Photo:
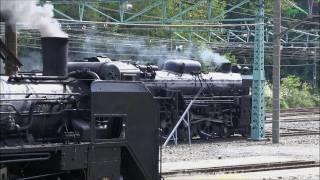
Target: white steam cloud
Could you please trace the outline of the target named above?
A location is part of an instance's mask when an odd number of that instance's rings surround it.
[[[38,5],[38,0],[0,0],[0,13],[8,19],[10,23],[21,23],[31,28],[39,29],[42,37],[67,37],[66,33],[62,31],[60,25],[57,20],[54,19],[53,5],[49,4],[46,4],[42,6]]]
[[[131,60],[135,61],[139,64],[152,64],[162,66],[165,61],[169,59],[194,59],[193,55],[195,47],[191,45],[187,46],[180,51],[175,50],[167,41],[163,40],[157,40],[153,41],[147,38],[149,37],[137,36],[130,36],[126,37],[108,33],[105,35],[91,28],[87,28],[84,32],[82,36],[81,42],[79,42],[80,46],[70,45],[70,61],[78,61],[84,58],[93,57],[99,55],[106,56],[112,59],[117,60]]]
[[[212,51],[213,50],[207,49],[205,49],[200,52],[200,57],[206,64],[211,65],[212,65],[213,62],[214,64],[214,65],[218,67],[222,65],[224,63],[229,63],[229,61],[226,57]]]

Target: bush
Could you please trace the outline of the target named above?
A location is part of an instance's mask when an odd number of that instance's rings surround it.
[[[280,97],[280,108],[283,109],[288,109],[290,107],[286,101],[283,97]]]
[[[289,76],[285,78],[284,77],[281,81],[282,85],[282,96],[290,108],[299,107],[313,107],[317,105],[313,96],[310,92],[311,90],[311,86],[307,83],[302,82],[298,77],[293,76]]]
[[[314,107],[316,104],[311,94],[307,91],[305,91],[297,89],[292,89],[289,94],[285,96],[284,97],[285,100],[290,108],[297,107]]]
[[[301,81],[298,77],[292,76],[288,76],[288,77],[281,79],[280,103],[281,110],[282,109],[294,108],[301,107],[319,107],[320,105],[320,96],[311,94],[311,88],[310,84]],[[265,105],[267,109],[271,109],[272,107],[272,86],[271,84],[267,82],[265,86]]]

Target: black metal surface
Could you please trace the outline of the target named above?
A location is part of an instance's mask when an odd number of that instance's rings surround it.
[[[251,97],[250,95],[246,95],[241,98],[241,102],[240,106],[242,107],[241,110],[240,114],[239,127],[240,128],[243,135],[248,136],[250,133],[250,128],[251,110]]]
[[[82,70],[88,70],[97,73],[101,79],[106,80],[119,80],[121,77],[121,73],[119,68],[109,62],[69,62],[68,65],[68,70],[69,72],[73,71]]]
[[[226,73],[230,73],[232,69],[232,67],[231,63],[223,63],[217,67],[216,71],[219,72]]]
[[[163,70],[164,70],[173,72],[182,74],[184,73],[195,74],[199,74],[201,71],[201,65],[198,61],[190,60],[168,60],[164,63]]]
[[[84,79],[92,79],[96,80],[101,78],[94,72],[86,69],[85,69],[83,70],[72,71],[67,74],[67,76],[45,76],[27,75],[22,74],[16,75],[10,75],[8,81],[10,82],[14,81],[18,82],[25,81],[31,81],[29,80],[36,81],[54,81],[55,84],[58,81],[65,81],[69,78],[72,77]]]
[[[14,153],[10,154],[5,154],[1,155],[0,153],[0,164],[15,163],[20,162],[24,162],[41,161],[48,160],[50,157],[50,153],[23,153],[17,154]]]
[[[68,72],[72,71],[87,70],[91,71],[99,75],[100,79],[105,80],[134,80],[138,78],[140,72],[138,68],[135,66],[127,62],[117,61],[109,61],[105,62],[68,62]]]
[[[42,46],[43,66],[43,75],[46,76],[66,76],[67,74],[67,63],[66,65],[68,58],[68,38],[54,37],[44,37],[42,38],[41,39]]]
[[[210,128],[211,134],[222,134],[221,129],[229,128],[230,134],[237,133],[250,126],[250,116],[241,114],[244,108],[249,109],[240,104],[242,96],[245,96],[249,94],[252,78],[250,75],[241,75],[241,66],[231,66],[231,63],[223,63],[215,70],[219,72],[208,75],[201,73],[201,65],[198,61],[184,60],[167,60],[162,70],[158,71],[149,66],[135,64],[135,67],[139,68],[140,72],[140,78],[160,104],[161,111],[160,116],[162,127],[164,134],[168,134],[173,127],[172,127],[175,122],[180,116],[194,95],[198,92],[200,88],[205,87],[198,100],[193,105],[190,110],[191,116],[191,122],[200,126],[191,126],[192,131],[201,132],[197,127],[201,127],[201,124],[206,124],[199,120],[201,119],[211,125],[204,128]],[[97,73],[102,79],[106,79],[106,74],[113,74],[111,69],[105,68],[109,62],[73,62],[68,64],[70,70],[88,69]],[[185,134],[181,130],[179,134]],[[244,125],[249,126],[244,128]]]
[[[98,70],[94,68],[78,69],[67,74],[66,68],[67,54],[67,38],[62,38],[47,37],[42,39],[44,66],[43,76],[22,76],[0,77],[1,90],[0,99],[0,157],[0,179],[60,179],[64,180],[75,179],[81,179],[94,180],[98,179],[119,180],[159,180],[158,163],[158,140],[159,114],[158,107],[152,96],[142,83],[122,83],[101,81],[97,74]],[[107,73],[106,79],[112,79],[109,74],[118,75],[125,79],[139,73],[136,67],[127,63],[116,62],[105,66]]]
[[[159,145],[158,143],[159,111],[157,105],[154,101],[152,96],[142,83],[138,83],[97,81],[92,84],[92,114],[101,114],[113,116],[121,115],[123,118],[126,114],[125,135],[122,139],[126,141],[126,146],[122,148],[121,161],[121,173],[125,179],[132,180],[155,180],[159,179],[158,170]],[[112,103],[104,103],[107,101]]]
[[[0,157],[1,169],[6,168],[9,179],[55,178],[66,179],[75,178],[92,180],[106,178],[113,180],[118,180],[122,177],[126,180],[154,180],[159,178],[158,167],[158,113],[158,108],[150,92],[140,83],[122,83],[99,81],[93,82],[91,94],[90,85],[92,81],[84,80],[76,80],[62,85],[60,81],[49,78],[53,82],[62,87],[71,89],[67,92],[45,93],[41,91],[24,92],[24,88],[19,89],[22,85],[33,84],[29,87],[37,87],[38,81],[33,82],[28,79],[24,81],[13,81],[2,84],[11,88],[1,96],[1,101],[8,101],[12,103],[5,103],[0,106],[2,118],[0,120]],[[135,106],[141,102],[141,106]]]
[[[241,97],[248,92],[249,86],[242,84],[241,79],[216,81],[202,78],[200,73],[201,65],[190,61],[174,62],[166,70],[175,73],[167,73],[169,82],[158,81],[150,85],[148,90],[142,83],[130,82],[93,81],[99,79],[109,79],[126,80],[127,77],[141,73],[150,75],[141,76],[147,83],[156,79],[156,71],[153,67],[140,68],[140,73],[138,66],[130,66],[126,63],[116,62],[105,62],[71,63],[70,68],[71,72],[67,75],[66,67],[67,55],[67,38],[43,38],[44,76],[19,76],[11,77],[11,81],[3,84],[13,89],[8,90],[8,94],[12,92],[20,94],[14,96],[10,95],[0,101],[9,102],[1,106],[1,113],[7,117],[0,119],[0,153],[9,156],[16,154],[31,153],[46,153],[50,155],[43,157],[33,157],[29,158],[19,157],[3,161],[10,165],[9,174],[14,180],[18,176],[24,178],[51,176],[62,179],[69,179],[73,177],[80,179],[104,179],[117,180],[121,178],[125,180],[159,180],[158,166],[159,152],[159,134],[160,120],[170,121],[174,124],[199,88],[205,86],[205,90],[190,109],[191,123],[214,122],[220,129],[208,131],[212,134],[219,134],[221,129],[226,128],[233,132],[239,127],[244,129],[250,125],[249,117],[250,113],[243,111],[244,107],[250,107],[250,97]],[[63,87],[57,92],[51,94],[49,86],[47,94],[40,91],[30,91],[31,93],[19,88],[36,89],[46,83]],[[161,109],[161,114],[158,105],[154,100],[156,96]],[[179,132],[183,132],[183,128],[179,128]],[[38,172],[32,172],[35,168]],[[186,77],[184,73],[189,73]]]

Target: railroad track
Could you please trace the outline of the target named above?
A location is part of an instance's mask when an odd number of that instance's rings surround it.
[[[281,128],[279,129],[283,131],[279,133],[281,137],[296,136],[317,135],[320,135],[320,130],[315,130],[301,129],[285,128]],[[207,140],[199,138],[193,138],[192,140],[192,144],[202,143],[215,142],[213,143],[225,142],[229,142],[246,140],[248,139],[240,135],[237,135],[226,138],[222,138],[218,137],[209,139]],[[272,132],[268,131],[266,131],[265,134],[265,138],[271,138],[272,136]],[[181,144],[188,144],[188,142],[181,142]],[[284,131],[286,132],[283,132]]]
[[[304,117],[298,117],[292,116],[292,118],[281,118],[280,116],[280,121],[283,122],[307,122],[320,121],[320,116],[306,117],[308,118]],[[271,118],[267,118],[267,120],[265,120],[265,123],[272,123],[272,119]]]
[[[305,122],[320,121],[320,111],[319,107],[314,107],[316,108],[297,108],[285,110],[282,110],[280,114],[280,120],[283,122]],[[269,111],[267,111],[266,114],[266,119],[265,123],[272,123],[272,113]]]
[[[280,114],[280,121],[283,123],[299,122],[303,123],[310,122],[316,122],[320,121],[320,112],[319,108],[300,108],[296,109],[290,109]],[[313,135],[320,135],[320,130],[299,129],[287,128],[279,128],[283,131],[280,131],[280,136],[294,136]],[[267,117],[265,123],[272,123],[272,120],[271,115],[273,114],[269,114],[269,118],[267,113],[266,113]],[[270,132],[266,132],[265,135],[268,139],[268,137],[272,137],[272,133]]]
[[[192,140],[192,144],[196,144],[209,143],[214,143],[229,142],[240,141],[247,140],[247,138],[243,137],[240,135],[236,135],[234,136],[233,136],[226,138],[217,137],[208,139],[202,139],[199,137],[193,138]],[[179,144],[188,144],[188,142],[182,142]]]
[[[316,115],[320,115],[320,107],[315,107],[313,108],[296,108],[285,110],[281,110],[280,117],[296,116],[311,115],[311,114]],[[266,117],[268,118],[272,118],[272,113],[269,109],[267,112],[266,110]]]
[[[279,133],[281,137],[295,136],[299,136],[314,135],[320,135],[320,130],[315,130],[301,129],[285,128],[281,128],[279,129],[283,131]],[[221,142],[230,142],[237,141],[246,140],[248,139],[239,135],[235,135],[227,138],[220,138],[218,137],[207,140],[202,139],[198,138],[192,139],[192,143],[199,143],[212,142],[216,143]],[[266,138],[271,138],[272,136],[272,132],[268,131],[264,133]],[[185,142],[186,144],[188,143],[186,142]],[[284,131],[286,132],[283,132]]]
[[[283,123],[298,122],[309,122],[320,121],[320,115],[317,116],[320,110],[317,108],[295,108],[297,109],[293,109],[285,110],[285,114],[281,114],[281,122]],[[280,129],[288,131],[289,132],[280,132],[280,136],[284,137],[291,136],[296,136],[315,135],[320,135],[320,131],[318,130],[296,129],[295,130],[291,129],[284,128],[280,128]],[[206,140],[198,138],[192,138],[192,143],[214,142],[216,143],[219,142],[229,142],[243,140],[247,139],[247,138],[237,135],[226,138],[221,138],[217,137]],[[272,133],[268,131],[266,132],[265,133],[265,137],[268,138],[272,137]],[[265,121],[265,123],[272,123],[272,120],[269,116]],[[297,116],[297,112],[299,115],[299,112],[301,117]],[[297,111],[296,114],[295,113],[290,111]],[[302,116],[301,113],[302,113],[304,114]]]
[[[283,109],[282,108],[281,113],[288,113],[299,112],[303,112],[318,111],[319,113],[319,109],[320,107],[311,107],[307,108],[295,108]],[[266,109],[266,113],[271,113],[272,111],[272,109],[268,109],[267,111]]]
[[[317,161],[288,161],[284,162],[265,163],[257,164],[249,164],[241,165],[227,166],[215,167],[211,167],[192,169],[184,169],[174,170],[163,172],[162,171],[162,176],[166,177],[180,175],[188,175],[196,173],[214,174],[219,173],[229,174],[232,173],[242,173],[253,172],[266,171],[279,170],[292,169],[307,168],[316,167],[320,167],[320,163]]]
[[[284,133],[280,133],[281,138],[282,137],[293,136],[299,136],[314,135],[320,135],[320,132],[282,132]],[[265,135],[266,138],[268,138],[272,137],[272,133],[270,132],[266,132]]]
[[[320,135],[320,130],[315,130],[301,129],[285,128],[280,128],[280,130],[284,130],[286,132],[280,132],[280,136],[284,137],[287,136],[295,136],[312,135]],[[272,132],[265,132],[265,137],[267,138],[272,137]]]
[[[297,116],[312,115],[316,115],[318,114],[319,116],[319,112],[317,111],[310,111],[308,112],[299,112],[293,113],[295,112],[291,113],[280,113],[280,117],[284,117]],[[272,113],[266,113],[266,117],[268,118],[272,118]]]

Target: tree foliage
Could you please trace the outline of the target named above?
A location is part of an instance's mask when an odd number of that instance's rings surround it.
[[[291,108],[304,107],[316,107],[320,106],[320,96],[315,94],[312,94],[312,89],[310,84],[301,80],[299,77],[293,76],[292,77],[291,75],[281,79],[280,103],[280,107],[283,109]],[[271,109],[272,105],[272,86],[270,83],[266,83],[265,92],[266,97],[265,101],[267,109]]]

